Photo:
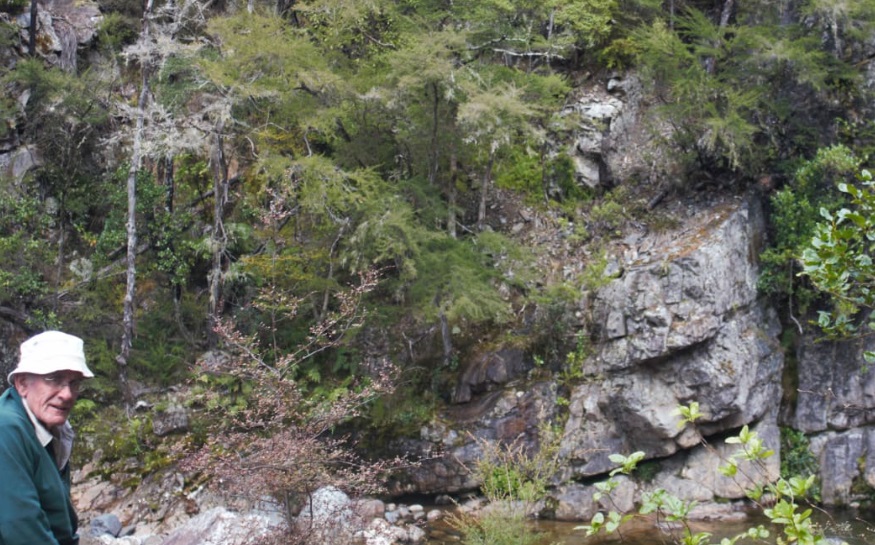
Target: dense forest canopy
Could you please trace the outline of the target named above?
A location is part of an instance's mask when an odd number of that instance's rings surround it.
[[[244,406],[260,371],[301,388],[288,398],[335,399],[381,368],[382,355],[397,354],[402,380],[394,398],[373,405],[374,426],[405,431],[446,398],[461,349],[496,335],[496,330],[548,363],[585,350],[586,333],[572,327],[568,309],[579,293],[606,281],[599,245],[628,221],[659,223],[640,199],[667,191],[763,189],[771,195],[772,230],[762,286],[794,320],[815,303],[828,310],[830,304],[799,276],[799,258],[821,219],[820,210],[849,204],[873,145],[870,86],[866,83],[875,2],[725,0],[721,2],[630,0],[393,0],[221,1],[98,2],[103,16],[95,45],[79,52],[75,70],[62,70],[32,52],[12,18],[30,7],[22,0],[0,0],[0,46],[22,53],[3,57],[0,139],[37,149],[40,163],[21,180],[0,180],[0,306],[3,316],[28,331],[57,327],[89,338],[89,362],[99,375],[89,397],[99,405],[125,396],[129,380],[168,384],[199,373],[189,364],[211,347],[244,346],[256,364],[230,376],[203,374],[199,380],[236,393],[210,402]],[[605,188],[579,184],[566,148],[576,129],[564,114],[581,87],[622,72],[639,77],[654,112],[650,164]],[[594,247],[588,274],[569,280],[539,270],[534,250],[519,243],[490,210],[497,191],[581,226],[576,240]],[[403,346],[428,334],[442,344],[426,362],[405,358]],[[843,320],[852,320],[872,299],[844,309]]]

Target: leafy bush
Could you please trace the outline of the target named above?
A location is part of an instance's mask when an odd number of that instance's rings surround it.
[[[45,206],[37,199],[31,196],[18,194],[14,190],[9,192],[0,190],[0,258],[4,264],[0,276],[0,300],[36,299],[46,293],[49,287],[48,280],[54,277],[51,265],[54,261],[54,250],[51,245],[41,234],[47,231],[52,217],[46,213]]]
[[[495,244],[480,245],[477,240],[458,240],[442,236],[433,238],[421,250],[415,260],[416,277],[409,287],[409,296],[417,311],[428,320],[435,320],[442,312],[452,325],[466,324],[505,323],[512,318],[510,303],[502,298],[497,286],[504,278],[495,265],[500,262],[499,256],[492,253]],[[497,242],[488,236],[483,241]]]
[[[91,335],[85,344],[86,356],[89,368],[94,372],[95,377],[86,381],[87,397],[103,405],[118,398],[119,393],[117,380],[118,366],[115,358],[115,354],[108,340]],[[102,316],[98,320],[91,322],[85,322],[77,324],[85,331],[92,329],[104,328],[106,317]],[[82,306],[94,308],[101,306],[96,302],[90,305]],[[111,329],[105,332],[107,339],[112,333]],[[75,333],[79,328],[67,328]],[[107,308],[103,308],[101,312],[108,312]],[[91,301],[98,301],[99,297]]]
[[[422,377],[417,377],[416,369],[406,370],[403,385],[390,394],[374,400],[366,414],[372,438],[368,439],[370,448],[378,452],[389,443],[389,439],[400,437],[411,437],[420,431],[422,427],[434,418],[437,402],[434,394],[428,389],[435,381],[427,381],[426,373],[420,373]]]
[[[486,496],[491,497],[518,497],[523,493],[524,477],[517,468],[511,467],[503,467],[495,466],[490,472],[485,475],[481,488]]]
[[[533,516],[536,503],[545,497],[548,484],[559,468],[558,451],[561,435],[546,424],[539,429],[539,443],[529,447],[519,440],[506,444],[477,440],[484,453],[473,470],[476,477],[481,483],[481,490],[489,503],[477,514],[460,511],[448,517],[450,525],[463,534],[465,545],[529,545],[540,541],[543,537],[527,520]]]
[[[823,220],[815,226],[812,238],[802,253],[803,274],[811,279],[817,288],[831,297],[832,309],[818,311],[818,326],[831,338],[846,338],[867,335],[867,331],[875,331],[875,295],[871,287],[875,281],[875,263],[872,256],[875,251],[875,179],[870,171],[864,170],[860,173],[858,183],[838,183],[838,190],[848,196],[848,205],[832,212],[825,207],[820,210]],[[875,352],[867,350],[864,354],[867,363],[875,363]],[[862,318],[865,324],[861,334],[859,322]]]
[[[139,34],[139,25],[137,20],[126,16],[117,12],[110,12],[105,14],[98,30],[97,38],[99,43],[111,51],[120,52],[125,46],[135,42]]]
[[[833,208],[842,198],[834,189],[837,182],[852,179],[859,167],[860,161],[849,148],[841,146],[820,149],[814,158],[803,163],[795,172],[791,183],[777,191],[770,199],[771,208],[770,223],[773,235],[769,247],[760,255],[763,269],[759,281],[759,289],[774,297],[787,300],[790,313],[806,311],[814,296],[813,291],[797,278],[799,271],[798,258],[811,239],[820,217],[819,210],[823,207]]]
[[[190,347],[180,338],[173,335],[174,330],[171,326],[174,314],[170,308],[156,309],[140,318],[138,334],[134,341],[131,351],[131,369],[137,373],[138,377],[143,379],[150,384],[170,385],[184,376],[187,369],[186,363],[195,359]]]
[[[495,181],[496,187],[510,189],[523,193],[531,200],[543,200],[543,169],[540,158],[536,155],[520,148],[514,147],[506,152],[502,159],[495,168]]]
[[[658,111],[664,124],[659,128],[671,127],[668,138],[671,160],[678,164],[687,182],[698,183],[704,172],[725,180],[751,179],[773,170],[781,158],[805,155],[831,141],[829,126],[835,123],[834,97],[865,93],[851,63],[840,60],[828,46],[801,26],[776,24],[780,15],[774,7],[759,2],[754,9],[757,17],[739,16],[728,24],[693,7],[680,10],[668,20],[661,18],[633,33],[642,73],[661,104]],[[871,28],[874,14],[870,3],[860,3],[860,10],[851,15],[848,11],[838,16],[845,21],[837,39],[856,40],[854,28]],[[816,16],[830,19],[833,15],[822,12]],[[797,115],[803,110],[811,112],[809,116]],[[775,54],[778,43],[781,53]]]
[[[203,92],[202,83],[198,77],[198,66],[192,59],[178,56],[171,56],[163,63],[158,74],[155,90],[160,102],[171,110],[183,108],[195,93],[199,91]]]
[[[129,18],[139,21],[142,17],[144,6],[141,2],[128,0],[98,0],[101,12],[106,14],[117,13]]]
[[[816,474],[819,469],[819,461],[809,449],[810,442],[803,432],[787,427],[781,427],[781,477],[788,479],[796,475],[809,475]],[[811,490],[812,497],[819,498],[819,483],[815,483]]]
[[[31,3],[27,0],[0,0],[0,12],[8,13],[11,15],[16,15],[22,12]]]

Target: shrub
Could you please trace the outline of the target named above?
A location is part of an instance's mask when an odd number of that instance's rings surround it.
[[[136,20],[115,12],[105,14],[98,31],[98,42],[111,51],[120,51],[125,46],[135,42],[138,35],[138,24]]]
[[[16,15],[22,12],[30,3],[26,0],[0,0],[0,12],[8,13],[11,15]]]
[[[795,475],[806,475],[817,474],[819,467],[819,462],[810,450],[808,437],[803,432],[784,426],[781,430],[781,477],[788,479]],[[819,483],[815,482],[811,490],[812,497],[819,498]]]
[[[478,513],[468,513],[461,511],[450,516],[449,524],[463,534],[465,545],[527,545],[539,542],[543,536],[526,520],[533,515],[537,502],[544,498],[550,480],[558,470],[558,447],[562,436],[546,425],[540,430],[538,446],[529,446],[518,440],[509,444],[493,443],[482,440],[477,440],[484,453],[473,470],[481,484],[481,490],[489,504]]]
[[[831,208],[841,201],[841,194],[833,189],[838,182],[852,179],[860,163],[851,150],[843,146],[820,149],[814,158],[804,163],[795,171],[792,182],[772,195],[770,201],[771,209],[770,220],[772,231],[770,246],[760,255],[763,270],[758,283],[758,288],[765,293],[788,302],[788,310],[791,314],[806,312],[815,295],[806,281],[798,279],[799,267],[798,258],[804,248],[810,241],[820,217],[819,210],[823,207]]]

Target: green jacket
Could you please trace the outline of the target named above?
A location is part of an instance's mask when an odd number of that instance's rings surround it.
[[[70,496],[70,475],[69,464],[59,472],[53,456],[38,441],[33,425],[26,412],[21,398],[14,388],[8,388],[0,397],[0,545],[77,545],[79,540],[77,533],[77,518]]]

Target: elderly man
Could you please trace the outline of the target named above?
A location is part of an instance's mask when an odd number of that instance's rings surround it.
[[[77,518],[70,497],[70,475],[69,462],[74,434],[67,420],[77,398],[82,381],[94,376],[86,365],[82,339],[57,331],[47,331],[22,342],[18,366],[8,375],[10,386],[0,397],[0,545],[78,545]]]

